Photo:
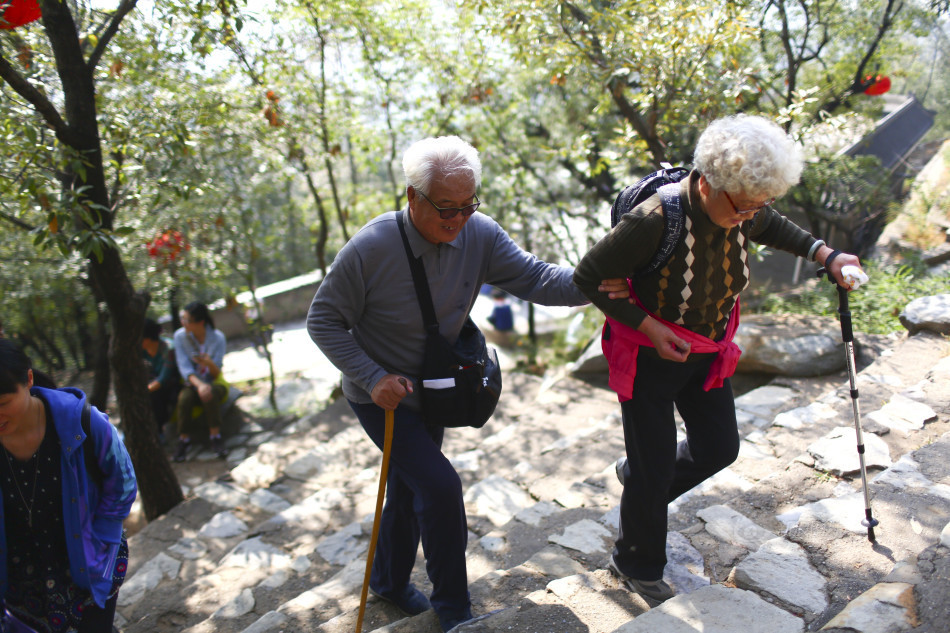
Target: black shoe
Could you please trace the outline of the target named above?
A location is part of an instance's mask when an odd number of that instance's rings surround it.
[[[408,615],[417,615],[426,611],[431,608],[429,601],[423,593],[410,583],[400,592],[394,592],[380,593],[374,590],[370,587],[369,592],[376,597],[393,604]]]
[[[627,575],[619,569],[612,554],[608,567],[608,569],[631,591],[652,599],[658,602],[663,602],[671,598],[675,595],[671,587],[662,579],[653,581],[638,580]]]
[[[461,611],[453,610],[446,610],[436,611],[443,633],[446,633],[461,624],[474,619],[469,607]]]
[[[211,451],[220,459],[226,459],[228,452],[224,445],[223,440],[220,436],[216,436],[211,438]]]
[[[178,462],[184,462],[186,459],[187,453],[191,445],[191,441],[179,438],[176,450],[173,457],[173,461]]]
[[[618,459],[615,465],[615,470],[617,478],[621,485],[625,485],[625,480],[627,464],[627,459],[625,456]]]

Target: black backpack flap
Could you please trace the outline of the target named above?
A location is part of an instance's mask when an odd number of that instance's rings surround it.
[[[684,167],[676,167],[668,166],[663,169],[653,172],[644,177],[637,182],[624,188],[617,197],[611,208],[611,227],[615,227],[619,222],[622,215],[629,212],[655,194],[659,188],[665,185],[679,182],[689,174],[690,170]]]

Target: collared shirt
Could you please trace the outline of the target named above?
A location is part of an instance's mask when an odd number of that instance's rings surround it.
[[[589,302],[572,283],[573,269],[544,262],[520,248],[494,220],[480,212],[473,214],[453,242],[436,245],[424,239],[410,221],[408,210],[388,212],[370,221],[341,249],[312,301],[307,322],[309,334],[325,355],[343,374],[343,393],[351,402],[371,403],[370,391],[389,372],[413,379],[415,391],[402,402],[417,410],[425,340],[423,320],[403,243],[396,222],[396,213],[403,213],[407,235],[414,256],[422,258],[442,336],[454,342],[484,283],[492,284],[522,299],[544,305],[583,305]]]

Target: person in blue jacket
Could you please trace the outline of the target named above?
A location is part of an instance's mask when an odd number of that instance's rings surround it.
[[[137,495],[136,478],[128,452],[107,416],[90,406],[88,432],[83,429],[82,414],[87,396],[75,388],[48,389],[35,386],[29,357],[10,340],[0,340],[0,481],[0,599],[11,614],[38,631],[111,632],[119,589],[126,574],[128,549],[122,526]]]

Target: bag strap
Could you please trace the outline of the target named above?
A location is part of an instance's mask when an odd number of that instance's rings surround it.
[[[94,439],[91,433],[91,407],[87,399],[83,405],[81,416],[81,425],[83,430],[87,437],[88,444],[83,446],[83,457],[86,470],[90,478],[97,487],[101,487],[104,477],[103,471],[95,455],[95,448]]]
[[[684,224],[684,216],[681,205],[680,196],[680,183],[676,182],[658,188],[657,192],[660,196],[662,206],[664,214],[664,233],[659,247],[648,266],[636,274],[642,276],[656,271],[663,267],[669,259],[680,239]]]
[[[418,302],[422,312],[424,325],[427,330],[438,332],[439,323],[436,316],[424,267],[420,259],[413,256],[404,224],[403,212],[399,210],[396,214],[396,219],[410,266]]]

